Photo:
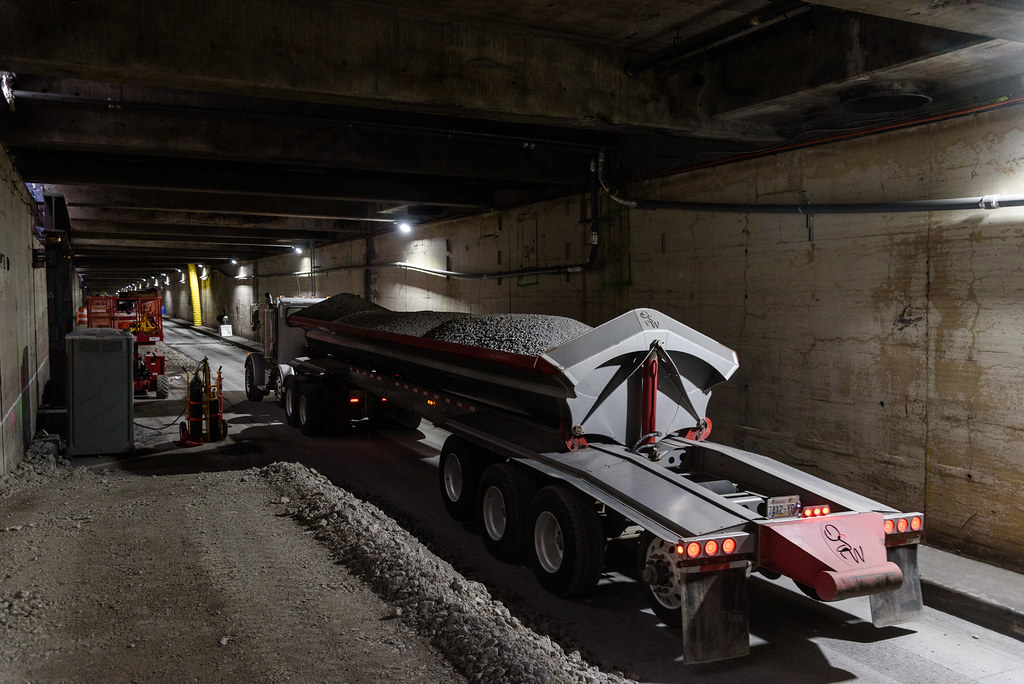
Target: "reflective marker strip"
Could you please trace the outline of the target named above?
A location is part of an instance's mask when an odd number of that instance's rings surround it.
[[[390,384],[395,387],[402,389],[424,396],[429,399],[437,400],[475,413],[478,410],[473,406],[460,401],[451,399],[442,395],[426,391],[414,386],[389,378],[373,373],[353,368],[352,373]]]

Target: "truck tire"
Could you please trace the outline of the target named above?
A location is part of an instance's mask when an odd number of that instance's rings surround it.
[[[599,580],[603,563],[605,539],[600,520],[594,507],[574,492],[559,484],[540,489],[531,502],[527,520],[533,543],[529,545],[534,573],[540,583],[546,590],[559,597],[579,596],[592,590]]]
[[[525,554],[528,540],[526,521],[529,505],[537,487],[530,477],[519,468],[509,463],[496,463],[487,467],[481,475],[477,496],[477,506],[483,543],[492,556],[507,563],[521,560]]]
[[[165,399],[169,397],[170,387],[170,378],[164,374],[157,377],[156,388],[156,397],[159,399]]]
[[[298,419],[300,430],[305,436],[316,436],[322,433],[325,425],[324,398],[322,389],[314,382],[300,384],[298,394]]]
[[[286,395],[284,383],[282,376],[275,371],[271,379],[271,381],[274,387],[275,401],[277,405],[282,408],[285,408]]]
[[[299,389],[302,384],[293,378],[292,382],[287,383],[285,387],[285,414],[287,424],[292,427],[299,427],[299,416],[298,412],[299,404]]]
[[[255,377],[255,373],[251,358],[247,358],[244,367],[244,385],[246,397],[249,401],[257,402],[261,401],[266,394],[256,386]]]
[[[450,516],[457,521],[473,520],[475,513],[475,501],[480,475],[481,459],[469,443],[453,435],[447,438],[442,448],[438,468],[440,489],[443,502]]]
[[[638,548],[638,566],[641,586],[646,600],[658,618],[669,627],[679,629],[682,625],[683,590],[674,569],[676,554],[675,544],[662,540],[646,530],[640,537]]]

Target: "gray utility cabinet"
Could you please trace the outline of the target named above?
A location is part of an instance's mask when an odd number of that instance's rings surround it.
[[[65,337],[68,357],[68,390],[69,456],[131,452],[134,448],[133,423],[134,384],[133,379],[133,335],[126,331],[103,328],[90,328],[72,332]]]

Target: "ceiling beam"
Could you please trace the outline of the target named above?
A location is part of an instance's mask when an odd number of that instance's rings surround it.
[[[493,194],[484,185],[457,178],[449,182],[436,178],[380,176],[365,173],[307,170],[294,170],[289,173],[271,168],[229,164],[176,162],[163,160],[111,157],[95,154],[67,152],[41,152],[32,149],[10,148],[18,169],[25,181],[61,185],[86,185],[96,187],[168,191],[196,191],[252,196],[270,196],[282,198],[412,203],[476,208],[493,206]]]
[[[1020,42],[1024,42],[1024,7],[1018,2],[1003,0],[960,0],[956,1],[920,0],[903,0],[896,2],[889,0],[805,0],[810,4],[832,7],[838,9],[971,34]]]
[[[393,223],[405,215],[400,211],[404,205],[399,203],[346,201],[319,198],[315,199],[305,198],[300,202],[287,198],[224,193],[217,194],[198,191],[151,190],[143,189],[119,190],[78,185],[65,185],[48,183],[43,186],[44,193],[64,196],[72,217],[80,210],[90,208],[137,210],[173,212],[197,212],[255,218],[299,218],[369,222]]]
[[[370,172],[398,172],[424,176],[461,177],[487,180],[555,184],[567,187],[586,187],[590,162],[599,148],[522,136],[481,134],[362,121],[307,117],[296,114],[255,114],[244,109],[211,111],[192,108],[124,102],[112,107],[103,98],[89,99],[70,96],[54,101],[53,94],[15,92],[16,111],[7,115],[0,136],[8,147],[28,147],[49,150],[82,150],[97,153],[288,165]]]
[[[254,216],[199,212],[133,209],[114,209],[102,207],[74,207],[69,207],[69,214],[72,225],[75,229],[88,229],[95,224],[112,226],[124,224],[140,229],[150,229],[156,226],[166,226],[174,230],[189,229],[198,230],[216,228],[219,235],[223,229],[236,229],[250,234],[266,231],[293,233],[334,235],[340,232],[348,232],[365,235],[367,226],[364,222],[329,219],[313,219],[298,217]]]
[[[619,126],[673,130],[693,130],[699,122],[674,116],[654,79],[628,77],[622,69],[627,57],[615,50],[514,27],[453,21],[423,13],[405,13],[387,6],[340,2],[283,3],[270,0],[184,0],[161,4],[159,12],[134,0],[5,0],[0,6],[0,69],[58,77],[72,77],[241,95],[346,104],[384,109],[408,109],[456,116],[603,129]]]
[[[750,41],[731,46],[728,52],[710,55],[709,80],[709,109],[712,116],[739,112],[822,86],[838,86],[852,84],[885,70],[930,59],[987,41],[974,35],[945,30],[916,27],[906,31],[906,24],[864,15],[853,15],[827,10],[805,13],[790,21],[755,35]]]

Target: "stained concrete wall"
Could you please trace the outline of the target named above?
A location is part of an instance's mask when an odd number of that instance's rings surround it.
[[[812,227],[803,216],[629,210],[604,197],[601,204],[601,240],[597,265],[585,273],[479,279],[446,278],[395,267],[378,268],[365,280],[366,243],[359,241],[318,248],[307,262],[290,255],[255,263],[254,293],[306,295],[356,292],[394,310],[442,310],[552,313],[598,324],[637,305],[657,308],[737,350],[742,367],[731,381],[716,389],[709,408],[715,427],[713,439],[772,456],[902,509],[925,511],[929,542],[1024,570],[1024,498],[1024,414],[1020,389],[1023,385],[1024,212],[1016,210],[814,216]],[[626,189],[633,196],[715,202],[766,203],[898,201],[1011,193],[1018,189],[1024,146],[1024,121],[1020,107],[692,172]],[[579,264],[590,250],[587,198],[575,197],[415,229],[413,235],[386,234],[372,240],[375,263],[405,262],[448,270],[490,274],[527,267]]]
[[[42,390],[49,376],[45,269],[32,268],[32,251],[37,245],[33,237],[32,200],[13,168],[4,150],[0,149],[0,322],[0,397],[0,475],[8,473],[22,460],[26,446],[34,434],[36,413],[41,403]]]

